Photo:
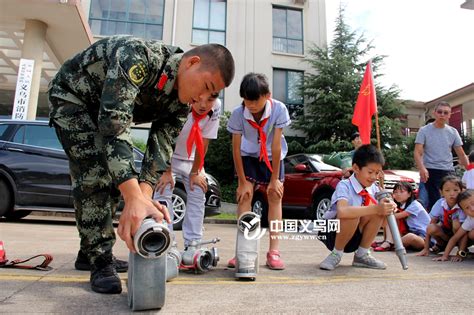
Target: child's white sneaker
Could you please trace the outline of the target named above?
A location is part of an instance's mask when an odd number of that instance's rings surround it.
[[[353,263],[351,264],[355,267],[358,267],[376,269],[386,269],[386,266],[387,267],[385,263],[379,260],[374,257],[369,253],[366,254],[360,257],[356,255],[354,255]]]
[[[342,257],[336,253],[332,252],[319,264],[320,269],[324,270],[328,270],[330,271],[335,269],[340,262]]]

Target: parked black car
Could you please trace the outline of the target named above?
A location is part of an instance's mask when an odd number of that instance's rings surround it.
[[[54,129],[49,127],[47,121],[30,121],[0,120],[0,217],[4,216],[11,219],[18,219],[27,215],[32,211],[43,211],[74,212],[72,199],[68,160],[56,135]],[[186,210],[186,194],[181,176],[177,177],[173,194],[174,228],[180,230]],[[215,178],[207,173],[208,189],[206,196],[206,217],[219,214],[221,199],[220,186]],[[134,147],[134,156],[137,169],[141,168],[143,153]]]

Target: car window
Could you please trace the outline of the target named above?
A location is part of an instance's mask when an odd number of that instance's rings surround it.
[[[313,166],[319,171],[336,171],[341,170],[338,168],[322,162],[320,161],[316,158],[310,157],[310,160]]]
[[[291,174],[296,173],[295,169],[294,167],[298,164],[300,163],[297,158],[291,157],[293,158],[285,158],[284,162],[285,168],[285,173],[287,174]]]
[[[23,144],[49,148],[56,149],[62,149],[62,145],[60,143],[58,139],[54,129],[47,126],[28,125],[23,127],[26,128]]]
[[[21,126],[17,131],[15,134],[14,139],[13,137],[12,142],[16,143],[23,144],[24,134],[25,130],[24,126]]]
[[[4,140],[4,135],[8,127],[9,126],[5,124],[1,124],[0,127],[0,140]]]

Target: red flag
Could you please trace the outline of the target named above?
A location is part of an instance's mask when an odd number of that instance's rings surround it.
[[[363,144],[370,144],[370,138],[372,123],[371,119],[374,114],[377,110],[377,106],[375,89],[371,68],[371,62],[369,61],[367,65],[355,107],[353,116],[352,120],[352,124],[358,126],[359,133]]]

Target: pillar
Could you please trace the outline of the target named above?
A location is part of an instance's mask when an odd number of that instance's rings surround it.
[[[22,53],[22,58],[34,60],[34,68],[32,78],[29,100],[27,118],[29,120],[35,120],[36,118],[38,98],[40,87],[44,47],[47,25],[43,22],[36,20],[26,20]]]

